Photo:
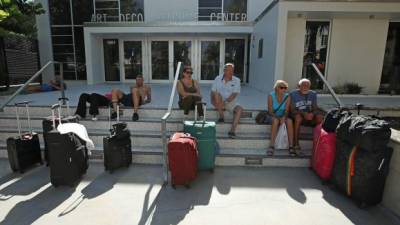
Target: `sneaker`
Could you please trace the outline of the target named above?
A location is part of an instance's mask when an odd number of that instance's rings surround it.
[[[230,131],[229,133],[228,131],[228,135],[231,139],[235,139],[236,137],[236,136],[235,132]]]
[[[216,121],[219,123],[224,123],[224,118],[220,118]]]
[[[93,115],[92,117],[92,121],[97,121],[98,119],[96,115]]]
[[[117,112],[112,112],[111,117],[111,119],[116,119],[117,117]]]
[[[133,121],[137,121],[139,118],[138,113],[133,113],[132,118]]]

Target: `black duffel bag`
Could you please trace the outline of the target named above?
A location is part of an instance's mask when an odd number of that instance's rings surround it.
[[[346,116],[351,115],[351,111],[350,113],[349,111],[337,108],[333,108],[326,114],[324,120],[322,124],[322,128],[327,132],[331,133],[336,132],[336,129],[342,117]]]
[[[390,139],[391,133],[389,123],[383,120],[374,117],[361,115],[347,115],[342,117],[339,123],[336,131],[337,135],[337,138],[344,140],[354,145],[358,145],[365,150],[372,151],[386,147]]]

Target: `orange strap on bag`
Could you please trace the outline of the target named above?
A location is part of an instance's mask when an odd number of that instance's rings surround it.
[[[352,178],[355,174],[355,161],[356,155],[359,150],[359,146],[355,145],[357,146],[354,146],[351,152],[348,163],[347,172],[347,195],[350,196],[351,196],[352,192]]]

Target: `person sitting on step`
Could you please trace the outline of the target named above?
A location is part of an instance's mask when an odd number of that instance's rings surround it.
[[[184,110],[184,118],[186,119],[188,115],[190,110],[194,110],[195,108],[196,103],[197,105],[198,114],[201,118],[203,115],[203,110],[201,102],[202,97],[201,97],[199,84],[197,80],[192,79],[193,69],[189,66],[185,66],[183,69],[182,77],[181,78],[177,84],[177,88],[179,96],[179,100],[178,104],[180,108]]]
[[[144,83],[143,76],[141,75],[137,75],[136,80],[136,85],[131,88],[131,92],[129,94],[125,94],[124,92],[119,89],[113,89],[112,92],[113,114],[112,112],[111,118],[114,119],[117,117],[117,111],[116,113],[118,103],[122,103],[124,106],[133,107],[134,113],[133,111],[132,120],[136,122],[139,118],[138,111],[140,105],[146,104],[151,102],[151,89],[149,85],[145,84]]]
[[[240,105],[236,100],[237,96],[239,95],[241,86],[240,79],[233,75],[234,71],[234,64],[228,63],[224,65],[224,70],[223,74],[217,76],[213,82],[211,90],[211,102],[217,110],[219,115],[218,122],[224,122],[224,109],[234,114],[233,122],[230,130],[228,134],[231,139],[236,137],[235,131],[239,122],[243,109]]]
[[[281,80],[277,80],[274,86],[274,90],[269,94],[267,103],[268,107],[268,113],[272,118],[271,131],[270,146],[267,151],[267,156],[273,156],[275,148],[274,147],[277,134],[279,126],[286,123],[287,128],[289,148],[289,154],[292,156],[296,156],[295,152],[293,148],[293,124],[292,119],[288,117],[290,108],[291,98],[287,92],[288,86],[288,82]]]
[[[294,148],[298,156],[303,154],[299,145],[299,140],[300,128],[302,124],[311,126],[315,126],[323,121],[323,115],[319,109],[317,105],[317,92],[310,90],[311,84],[310,80],[306,79],[301,79],[298,84],[298,89],[294,90],[290,93],[291,101],[291,116],[294,121]]]

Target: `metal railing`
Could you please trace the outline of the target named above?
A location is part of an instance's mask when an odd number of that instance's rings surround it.
[[[172,110],[172,106],[176,90],[177,83],[179,75],[180,68],[181,66],[181,62],[178,62],[177,67],[175,74],[172,90],[171,92],[167,111],[161,119],[161,133],[162,137],[163,155],[163,166],[164,184],[168,184],[168,167],[167,146],[167,141],[168,143],[167,136],[167,131],[166,127],[167,121],[171,114]]]
[[[324,76],[318,68],[315,63],[312,63],[312,65],[314,69],[318,75],[324,83],[328,89],[330,93],[338,105],[339,108],[343,108],[344,106],[343,104],[338,97],[331,86],[325,78]]]
[[[61,97],[65,99],[64,81],[63,78],[63,64],[59,62],[53,61],[49,61],[37,72],[27,81],[20,87],[9,97],[0,105],[0,111],[2,112],[4,111],[4,107],[10,102],[28,86],[33,81],[38,77],[41,73],[52,65],[58,64],[60,67],[60,87]]]

